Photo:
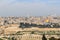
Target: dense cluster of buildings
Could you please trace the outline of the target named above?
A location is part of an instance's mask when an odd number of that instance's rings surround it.
[[[60,17],[58,16],[38,16],[40,17],[35,16],[25,17],[16,17],[12,16],[10,17],[0,17],[0,37],[8,34],[14,34],[18,32],[18,31],[28,31],[26,35],[27,35],[29,31],[49,31],[50,33],[50,30],[53,31],[51,30],[58,31],[59,33],[60,29],[59,28],[55,29],[56,28],[51,29],[53,28],[49,29],[49,28],[44,29],[43,27],[50,27],[51,26],[52,28],[54,24],[54,27],[58,27],[59,26],[60,28]],[[27,26],[26,27],[25,29],[20,28],[21,26],[23,27]],[[41,28],[37,28],[37,26],[41,27],[40,26],[43,28],[39,29]],[[33,28],[27,28],[28,26],[31,27]],[[25,32],[22,33],[24,34]],[[23,24],[24,24],[24,25],[23,26]],[[46,26],[46,25],[47,25],[48,26]],[[36,27],[33,27],[34,26]],[[29,37],[30,37],[30,36],[29,35]],[[34,37],[35,39],[35,36]]]
[[[19,27],[20,26],[20,23],[24,23],[24,24],[27,23],[31,25],[31,24],[36,24],[36,25],[48,25],[49,26],[52,23],[51,27],[53,27],[54,24],[54,22],[56,25],[60,25],[60,17],[59,16],[39,16],[38,18],[37,16],[30,16],[30,17],[14,17],[14,16],[11,16],[11,17],[0,17],[0,28],[4,29],[4,28],[8,28],[8,27]],[[49,24],[49,25],[48,24]]]
[[[12,16],[14,17],[0,17],[0,26],[10,24],[19,24],[21,22],[28,23],[32,24],[30,23],[38,24],[51,23],[60,23],[60,17],[59,16],[55,17],[53,16],[49,16],[45,17],[47,16],[34,17],[33,16],[27,17],[16,17]]]
[[[16,17],[13,16],[9,17],[0,17],[0,26],[4,26],[13,25],[20,25],[20,23],[24,23],[25,25],[25,23],[34,24],[41,25],[45,25],[53,23],[55,23],[59,25],[60,25],[60,17],[58,16],[38,16],[40,17],[35,16],[25,17]]]

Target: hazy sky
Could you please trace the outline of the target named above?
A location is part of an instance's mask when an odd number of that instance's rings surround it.
[[[32,16],[43,16],[52,15],[57,14],[55,15],[60,15],[60,0],[0,0],[0,16],[29,16],[27,15]]]

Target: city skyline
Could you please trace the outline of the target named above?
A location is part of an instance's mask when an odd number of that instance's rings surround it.
[[[0,16],[41,16],[54,15],[55,14],[59,16],[60,14],[60,10],[59,12],[60,8],[60,0],[0,0]]]

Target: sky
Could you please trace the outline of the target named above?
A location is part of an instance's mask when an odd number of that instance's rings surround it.
[[[56,15],[60,16],[60,0],[0,0],[0,16],[43,16],[52,15],[56,14]]]

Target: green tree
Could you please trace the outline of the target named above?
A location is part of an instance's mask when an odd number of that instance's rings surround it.
[[[1,37],[0,40],[3,40]]]

